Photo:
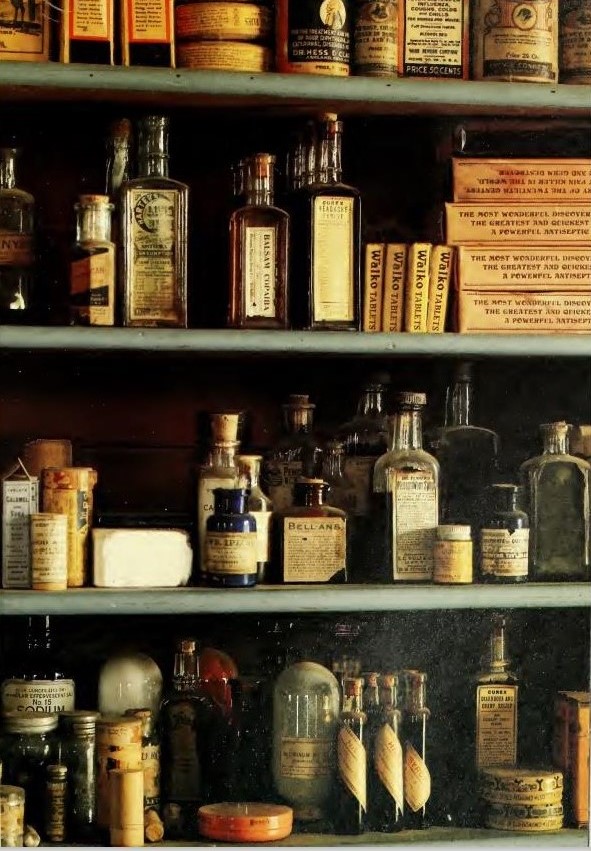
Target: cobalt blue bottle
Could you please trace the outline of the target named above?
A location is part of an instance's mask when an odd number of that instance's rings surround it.
[[[256,521],[254,517],[246,512],[247,489],[243,488],[213,488],[214,512],[206,521],[204,564],[205,578],[208,585],[227,587],[246,587],[255,585],[257,576]]]

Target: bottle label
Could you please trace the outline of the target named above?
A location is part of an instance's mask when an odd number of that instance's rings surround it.
[[[517,701],[518,687],[512,685],[495,684],[477,686],[476,705],[477,712],[476,749],[476,765],[478,769],[494,765],[516,765],[517,731]]]
[[[71,307],[74,312],[87,316],[91,325],[101,325],[108,326],[114,324],[115,278],[115,247],[112,243],[99,252],[87,257],[73,261],[70,267],[70,285]]]
[[[466,61],[468,33],[467,23],[468,5],[464,0],[450,0],[434,5],[424,0],[405,0],[403,12],[404,20],[400,35],[403,40],[400,52],[402,60],[400,74],[406,76],[460,78],[467,75]]]
[[[424,760],[410,742],[406,742],[404,756],[404,773],[403,777],[405,801],[413,812],[417,812],[425,806],[430,797],[431,791],[431,779],[429,770]]]
[[[113,25],[112,4],[111,0],[68,0],[69,4],[70,39],[75,39],[97,41],[111,41],[113,36]]]
[[[198,531],[200,546],[200,553],[201,557],[200,562],[202,571],[206,571],[205,562],[205,552],[206,526],[207,520],[214,512],[214,501],[213,490],[216,488],[225,488],[234,486],[236,480],[229,477],[214,477],[202,476],[199,480],[198,487],[197,510]]]
[[[342,0],[299,0],[295,2],[289,0],[280,9],[281,17],[287,19],[283,25],[288,30],[285,34],[286,40],[288,67],[278,70],[301,71],[315,73],[331,73],[335,75],[345,75],[349,74],[350,50],[350,24],[346,2]]]
[[[75,688],[74,681],[70,679],[52,680],[40,680],[8,679],[3,682],[0,690],[1,696],[2,711],[31,712],[31,711],[52,713],[73,710],[75,701]]]
[[[202,775],[198,752],[198,736],[199,720],[196,709],[189,701],[182,701],[176,704],[168,706],[168,759],[165,763],[167,800],[180,802],[201,800],[202,795]]]
[[[344,570],[346,565],[346,520],[341,517],[286,517],[283,521],[283,574],[284,582],[327,582],[339,572]]]
[[[8,231],[0,230],[0,266],[13,266],[28,267],[32,265],[34,261],[32,236],[23,234],[15,234]]]
[[[142,747],[142,765],[144,776],[144,808],[154,807],[158,807],[160,799],[160,746],[157,744],[149,744]]]
[[[436,480],[431,472],[394,470],[390,468],[387,472],[387,488],[392,496],[392,528],[394,532],[394,539],[392,549],[393,561],[392,568],[394,580],[432,581],[434,557],[433,553],[438,517],[438,498]]]
[[[321,777],[328,777],[332,774],[333,756],[332,743],[330,739],[319,739],[292,737],[283,737],[281,741],[280,760],[280,773],[283,778],[300,779],[311,779]]]
[[[239,42],[207,41],[180,41],[176,46],[176,60],[179,67],[258,72],[270,70],[272,63],[273,54],[270,48],[255,44]]]
[[[361,806],[363,810],[367,812],[367,760],[365,747],[349,726],[343,726],[339,729],[337,744],[337,755],[339,775],[347,788]]]
[[[176,293],[179,270],[176,261],[177,247],[176,243],[179,230],[179,195],[177,191],[160,189],[152,191],[131,188],[129,197],[130,209],[130,241],[129,260],[130,302],[129,317],[131,321],[177,321]]]
[[[434,564],[433,581],[438,583],[455,584],[471,583],[473,579],[473,552],[472,541],[437,540],[434,545]]]
[[[122,0],[127,20],[128,43],[163,43],[167,44],[171,42],[173,5],[169,0]]]
[[[528,573],[529,553],[529,529],[518,529],[512,532],[506,529],[485,529],[481,529],[481,572],[485,575],[496,576],[508,578],[527,577]]]
[[[271,523],[272,511],[249,511],[248,513],[255,518],[256,524],[256,561],[261,564],[268,563],[270,559],[270,545]]]
[[[30,538],[29,529],[30,515],[39,511],[39,479],[33,476],[30,480],[16,481],[4,480],[2,484],[2,587],[6,589],[11,588],[31,588]]]
[[[397,50],[398,18],[397,2],[376,0],[369,0],[369,2],[362,2],[358,7],[354,31],[354,65],[356,74],[391,75],[396,76],[398,59]]]
[[[374,763],[378,776],[399,810],[403,811],[404,800],[403,781],[404,763],[401,743],[396,733],[389,724],[383,724],[377,733],[374,750]]]
[[[49,840],[53,842],[63,842],[65,837],[65,819],[67,783],[64,777],[64,782],[59,782],[48,780],[46,788],[47,792],[47,804],[45,826],[45,832]]]
[[[353,485],[355,493],[355,507],[353,511],[357,515],[368,516],[370,509],[370,500],[373,468],[377,458],[370,456],[351,456],[345,458],[344,465],[344,470],[346,477],[350,479]]]
[[[292,506],[293,502],[293,486],[296,480],[302,475],[303,469],[303,465],[302,461],[275,461],[268,463],[266,473],[267,487],[274,511],[277,512],[284,510]]]
[[[49,60],[50,22],[54,15],[49,0],[42,0],[32,9],[17,5],[9,9],[3,8],[2,35],[0,42],[0,60],[45,61]],[[15,16],[18,8],[18,22]]]
[[[205,571],[213,574],[232,575],[257,574],[256,550],[257,540],[256,532],[217,532],[207,531],[205,541]]]
[[[588,83],[591,79],[591,18],[589,14],[588,0],[569,0],[571,1],[559,4],[559,67],[561,82],[571,82]]]
[[[39,590],[52,590],[52,586],[56,586],[55,590],[67,589],[67,516],[59,514],[46,514],[36,514],[30,516],[31,561],[32,581],[32,588]]]
[[[84,587],[86,576],[86,543],[89,531],[89,490],[64,489],[48,486],[48,479],[47,475],[43,478],[42,499],[42,507],[44,512],[64,514],[68,517],[68,587]]]
[[[350,197],[321,196],[314,199],[313,220],[313,321],[334,321],[351,322],[355,319],[354,302],[354,199]]]
[[[273,17],[269,9],[250,3],[231,3],[222,5],[217,2],[206,2],[192,2],[177,6],[175,10],[175,29],[177,39],[221,39],[229,41],[253,40],[262,40],[268,38],[272,31]]]
[[[275,231],[272,227],[245,227],[243,254],[244,286],[245,287],[244,300],[246,317],[253,317],[274,318],[276,311],[276,248]]]

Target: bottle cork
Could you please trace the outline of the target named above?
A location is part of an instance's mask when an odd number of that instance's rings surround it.
[[[211,425],[214,442],[236,442],[238,433],[239,413],[213,413],[211,416]]]
[[[40,476],[43,469],[51,467],[59,468],[72,466],[72,442],[67,439],[38,439],[29,441],[24,445],[23,458],[24,465],[32,476]]]
[[[164,826],[162,821],[156,810],[150,808],[145,811],[144,818],[144,822],[145,840],[151,842],[158,842],[162,840],[164,836]]]
[[[109,775],[110,818],[109,822],[110,834],[110,842],[111,846],[134,847],[144,846],[143,773],[141,769],[113,769]]]

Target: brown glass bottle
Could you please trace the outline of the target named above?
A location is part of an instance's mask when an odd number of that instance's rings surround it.
[[[361,231],[361,198],[358,190],[342,181],[341,148],[342,122],[332,113],[320,118],[319,159],[315,177],[299,191],[293,193],[292,235],[290,256],[291,304],[292,327],[300,329],[333,330],[360,330],[360,253]]]
[[[430,711],[426,705],[426,688],[427,674],[415,670],[407,672],[407,691],[403,713],[404,735],[404,790],[405,804],[404,825],[405,829],[419,829],[428,827],[427,807],[431,794],[431,779],[427,761],[427,722],[430,717]]]
[[[378,678],[379,710],[373,725],[373,733],[370,737],[371,743],[368,747],[369,764],[368,777],[368,803],[369,829],[380,832],[393,832],[402,829],[404,804],[403,793],[403,751],[400,739],[401,725],[401,713],[397,705],[397,692],[398,678],[396,674],[384,674]],[[366,710],[368,701],[364,701]]]
[[[344,688],[344,700],[337,737],[337,770],[338,780],[336,800],[335,828],[336,834],[357,835],[363,833],[365,828],[367,805],[367,757],[366,744],[367,716],[363,709],[362,691],[364,682],[363,678],[345,679]]]

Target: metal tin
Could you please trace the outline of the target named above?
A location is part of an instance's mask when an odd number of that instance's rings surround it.
[[[591,85],[591,0],[560,0],[559,7],[559,82],[569,84],[584,84]]]
[[[31,514],[30,519],[31,563],[31,587],[35,590],[49,591],[66,590],[68,583],[68,564],[67,553],[68,531],[68,520],[66,515],[46,512]]]
[[[438,526],[436,532],[437,538],[434,545],[434,558],[433,581],[440,584],[470,584],[473,580],[473,549],[471,537],[471,527],[466,525],[449,524]]]
[[[514,768],[493,767],[482,770],[479,776],[479,794],[488,803],[513,805],[511,806],[527,805],[544,806],[561,804],[563,795],[563,775],[560,771],[529,768]]]
[[[265,842],[283,839],[291,834],[293,821],[293,811],[291,807],[277,804],[241,802],[231,803],[223,803],[201,806],[198,811],[199,834],[211,839],[229,842]]]
[[[233,41],[253,41],[266,40],[271,36],[273,20],[271,10],[264,6],[240,2],[204,2],[188,3],[178,6],[175,11],[176,39],[193,39]]]
[[[215,70],[258,72],[271,71],[272,59],[272,53],[269,48],[259,45],[234,41],[207,42],[203,41],[188,41],[179,43],[176,48],[177,62],[178,67]]]

